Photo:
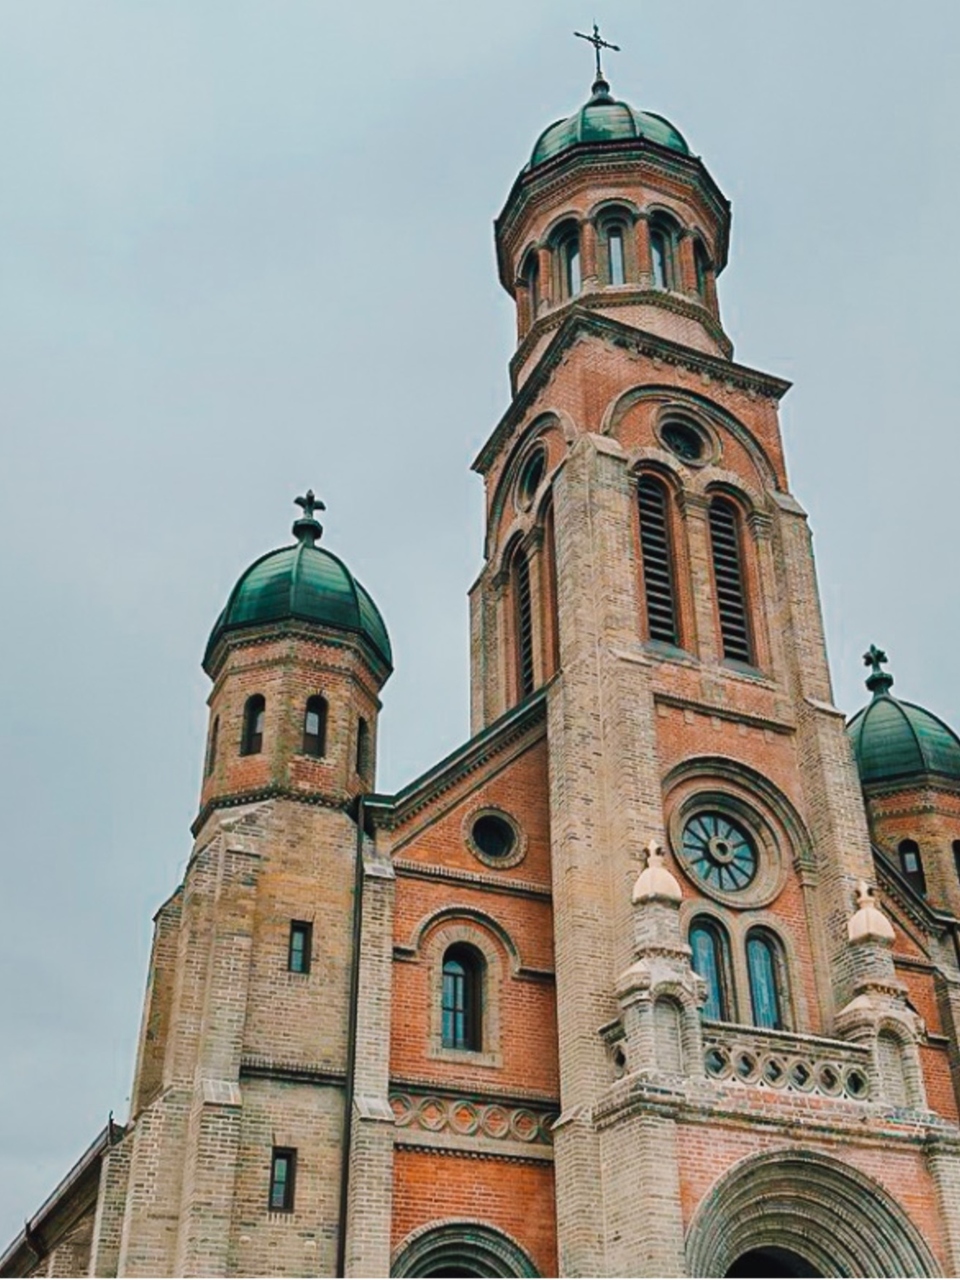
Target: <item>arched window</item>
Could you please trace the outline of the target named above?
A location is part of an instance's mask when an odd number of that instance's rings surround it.
[[[537,316],[539,307],[539,264],[536,252],[530,252],[521,275],[526,288],[529,304],[529,320],[531,325]]]
[[[327,702],[322,695],[315,695],[308,698],[305,709],[302,748],[303,754],[322,759],[326,752]]]
[[[356,748],[356,772],[363,779],[367,778],[370,767],[370,742],[369,727],[365,719],[361,717],[358,720]]]
[[[240,751],[241,755],[261,754],[263,747],[264,724],[265,714],[265,698],[259,694],[249,697],[244,708],[243,728]]]
[[[904,840],[899,843],[898,849],[901,871],[912,886],[920,894],[925,896],[927,891],[926,883],[919,846],[915,840]]]
[[[214,718],[210,733],[207,750],[204,775],[206,777],[210,777],[215,770],[218,747],[219,725],[219,716]]]
[[[733,503],[723,498],[715,498],[710,502],[709,519],[714,580],[724,659],[752,664],[753,656],[748,620],[741,551],[740,516]]]
[[[785,1029],[785,967],[779,942],[767,930],[753,929],[747,935],[746,950],[753,1025],[759,1027],[778,1030]]]
[[[707,999],[703,1009],[703,1016],[709,1019],[721,1021],[732,1021],[733,1017],[730,995],[731,989],[729,944],[726,932],[717,922],[699,916],[690,926],[689,941],[692,953],[692,968],[707,984]]]
[[[648,633],[649,638],[675,645],[680,644],[669,520],[668,493],[664,484],[653,476],[642,474],[638,483],[638,494],[641,550]]]
[[[606,232],[607,264],[608,283],[613,286],[622,285],[626,282],[626,272],[624,248],[625,244],[624,227],[619,223],[608,224]]]
[[[675,242],[675,233],[672,226],[662,220],[654,220],[650,225],[649,237],[653,280],[653,287],[662,290],[676,289]]]
[[[442,1020],[441,1035],[443,1048],[479,1051],[482,1047],[482,1016],[484,960],[480,952],[470,945],[457,943],[449,948],[444,955],[442,971]]]
[[[560,273],[561,296],[566,299],[578,296],[582,286],[581,263],[579,235],[576,229],[569,229],[558,242]]]
[[[543,513],[545,579],[545,587],[547,602],[542,614],[549,631],[544,647],[545,661],[545,678],[549,679],[560,669],[559,623],[557,603],[557,575],[554,510],[551,496],[548,500]]]
[[[525,554],[519,549],[513,557],[513,591],[515,611],[517,682],[519,697],[524,698],[534,691],[535,683],[532,608],[529,565]]]
[[[694,246],[694,260],[697,291],[700,298],[706,300],[708,291],[708,273],[710,269],[710,265],[706,250],[701,242],[697,240]]]
[[[954,840],[952,846],[955,869],[959,880],[960,878],[960,840]]]

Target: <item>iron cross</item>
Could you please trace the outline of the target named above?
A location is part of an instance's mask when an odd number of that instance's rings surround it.
[[[313,519],[316,510],[325,511],[325,505],[322,501],[316,498],[312,489],[308,489],[304,497],[296,497],[294,500],[296,505],[300,506],[303,510],[306,519]]]
[[[620,51],[620,47],[606,41],[601,38],[598,25],[594,22],[592,35],[576,32],[574,33],[576,37],[584,39],[594,47],[596,60],[596,78],[599,80],[603,79],[600,50],[604,48],[614,51]]]

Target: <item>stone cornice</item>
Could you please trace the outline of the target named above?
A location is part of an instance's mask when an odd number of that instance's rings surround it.
[[[277,798],[314,806],[320,806],[345,812],[350,811],[355,801],[351,798],[334,797],[324,793],[300,791],[278,785],[260,788],[249,791],[212,798],[201,808],[190,829],[193,836],[198,837],[209,817],[218,810],[260,803]]]
[[[727,383],[753,394],[779,400],[791,386],[787,381],[705,353],[575,306],[567,314],[564,321],[472,464],[473,470],[485,475],[517,425],[525,416],[568,351],[579,338],[588,336],[611,342],[640,357],[657,358],[664,364],[684,367],[696,373],[706,373],[722,384]]]
[[[545,730],[546,689],[541,689],[486,728],[395,795],[372,794],[364,797],[364,810],[375,827],[391,830],[417,813],[465,778],[485,765],[494,757],[535,729]]]
[[[215,685],[221,675],[224,662],[230,651],[291,638],[318,645],[355,650],[374,674],[378,689],[385,683],[392,671],[360,632],[330,628],[319,623],[313,624],[300,619],[288,619],[258,626],[238,627],[224,632],[204,663],[204,669]],[[285,655],[273,661],[289,661],[289,657]]]
[[[418,862],[395,857],[393,866],[398,876],[404,877],[445,881],[467,887],[472,887],[485,892],[494,891],[550,902],[552,896],[551,888],[533,882],[443,866]]]
[[[733,345],[715,317],[700,301],[683,294],[657,289],[638,288],[628,290],[618,289],[616,293],[606,289],[581,293],[573,300],[558,305],[537,319],[524,336],[510,360],[509,369],[512,391],[516,393],[519,372],[528,360],[531,351],[544,336],[560,328],[569,309],[576,307],[598,312],[629,306],[649,305],[700,323],[722,350],[727,361],[733,356]]]
[[[285,1062],[256,1055],[246,1055],[241,1058],[239,1072],[240,1078],[259,1078],[325,1086],[343,1087],[346,1081],[346,1072],[336,1071],[318,1064],[308,1064]]]

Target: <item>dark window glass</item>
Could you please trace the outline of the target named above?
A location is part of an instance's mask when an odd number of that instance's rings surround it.
[[[302,749],[303,754],[320,758],[326,754],[327,701],[320,695],[310,696],[306,703]]]
[[[309,973],[311,964],[312,944],[312,924],[308,922],[292,921],[290,928],[288,955],[288,970],[295,973]]]
[[[709,1019],[727,1021],[732,1020],[728,994],[729,990],[729,949],[726,935],[720,926],[711,921],[699,919],[692,924],[689,937],[692,954],[692,967],[707,984],[707,1000],[703,1008],[703,1016]]]
[[[697,291],[701,298],[705,298],[707,290],[707,273],[709,268],[705,250],[699,242],[694,247],[694,258],[696,274]]]
[[[960,840],[954,840],[952,846],[955,868],[959,879],[960,877]]]
[[[562,274],[562,285],[564,297],[569,298],[575,297],[580,294],[582,283],[579,238],[575,232],[566,236],[560,243],[560,251]]]
[[[674,421],[665,424],[660,432],[663,443],[682,460],[689,462],[697,462],[703,457],[705,450],[704,438],[696,428],[686,422]]]
[[[242,738],[241,745],[241,755],[249,755],[261,753],[263,746],[263,742],[265,711],[265,698],[258,694],[249,698],[245,706]]]
[[[359,776],[364,779],[368,776],[370,763],[370,752],[369,729],[367,722],[361,717],[358,721],[356,751],[356,771]]]
[[[650,246],[654,288],[665,290],[670,287],[670,268],[668,238],[663,229],[655,227],[650,230]]]
[[[219,717],[216,717],[213,722],[210,733],[207,752],[207,756],[205,768],[205,777],[211,776],[215,769],[218,746],[219,726]]]
[[[486,856],[492,858],[506,857],[513,851],[516,841],[516,836],[512,825],[504,818],[494,814],[486,814],[481,816],[474,822],[471,833],[475,845]]]
[[[538,490],[546,471],[546,451],[540,446],[530,454],[522,467],[518,483],[517,490],[520,503],[524,508],[529,507]]]
[[[778,1030],[784,1028],[782,999],[779,984],[781,966],[776,944],[772,937],[762,931],[752,931],[747,938],[747,960],[753,1022],[758,1027]]]
[[[610,228],[607,241],[608,249],[609,283],[613,285],[621,285],[625,283],[624,241],[622,228],[616,226]]]
[[[484,963],[482,956],[473,947],[458,944],[448,949],[444,957],[442,975],[442,1045],[448,1049],[479,1050],[482,1046],[481,1010]]]
[[[531,322],[537,317],[539,305],[539,264],[536,254],[531,254],[524,274],[529,300],[529,311]]]
[[[716,498],[710,503],[709,518],[714,579],[724,658],[750,664],[753,659],[748,623],[741,557],[739,515],[733,504],[723,498]]]
[[[526,557],[521,551],[514,556],[514,591],[516,615],[518,682],[520,696],[525,697],[534,691],[535,684],[533,642],[532,628],[533,624],[530,580],[528,563]]]
[[[912,840],[905,840],[900,843],[898,850],[901,868],[904,875],[918,893],[925,896],[927,889],[920,851],[918,844]]]
[[[675,644],[679,642],[672,552],[669,524],[668,495],[664,484],[650,476],[642,475],[638,484],[641,551],[649,639]]]
[[[271,1211],[282,1212],[291,1212],[294,1206],[296,1151],[292,1149],[273,1148],[272,1155],[270,1185],[268,1207]]]

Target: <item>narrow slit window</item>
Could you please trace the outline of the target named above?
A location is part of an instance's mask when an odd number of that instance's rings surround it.
[[[265,712],[265,698],[258,694],[252,696],[247,700],[244,711],[243,732],[241,742],[241,755],[261,754],[263,747]]]
[[[322,758],[326,753],[327,702],[321,695],[313,695],[307,701],[305,709],[302,754]]]
[[[650,247],[653,281],[654,288],[661,290],[666,290],[670,287],[669,272],[669,254],[668,239],[664,229],[657,227],[653,227],[650,232]]]
[[[366,720],[361,717],[358,721],[356,747],[356,772],[362,779],[366,779],[369,773],[370,763],[370,731]]]
[[[607,240],[609,276],[609,284],[614,285],[623,285],[625,281],[624,240],[622,227],[618,226],[610,227]]]
[[[292,1212],[294,1208],[295,1176],[296,1168],[296,1150],[287,1148],[273,1148],[272,1153],[268,1209],[273,1212]]]
[[[713,1020],[731,1021],[729,970],[730,972],[729,946],[725,932],[711,920],[698,919],[691,926],[689,940],[692,953],[692,968],[707,984],[707,999],[702,1011],[705,1018]]]
[[[694,259],[696,276],[697,292],[701,299],[705,299],[707,295],[707,284],[709,265],[705,249],[699,241],[695,244],[694,253]]]
[[[304,974],[309,973],[311,965],[312,947],[312,923],[300,921],[291,921],[288,950],[288,971],[295,973]]]
[[[955,869],[959,880],[960,878],[960,840],[953,840],[952,847]]]
[[[480,1050],[482,1046],[482,991],[484,964],[482,956],[471,946],[458,944],[447,950],[444,956],[442,975],[442,1020],[441,1037],[443,1047],[461,1050]]]
[[[535,683],[533,640],[533,623],[530,578],[528,561],[523,552],[516,552],[513,569],[517,641],[517,666],[518,686],[520,697],[525,697],[534,691]]]
[[[582,283],[580,247],[578,235],[574,232],[566,236],[560,243],[560,250],[563,292],[566,298],[572,298],[578,296],[581,291]]]
[[[218,747],[219,725],[219,716],[214,718],[210,733],[205,766],[205,777],[209,777],[213,774],[216,764]]]
[[[539,307],[539,263],[535,253],[531,253],[523,277],[526,285],[529,302],[529,315],[531,323],[537,318]]]
[[[905,840],[900,843],[898,850],[901,869],[905,877],[920,895],[926,896],[927,888],[920,850],[916,841],[910,840]]]
[[[753,655],[749,627],[743,576],[739,515],[732,503],[724,499],[716,498],[710,504],[709,519],[715,588],[724,659],[753,664]]]
[[[679,635],[669,522],[668,494],[665,487],[659,480],[644,474],[638,483],[641,551],[649,639],[679,645]]]
[[[765,931],[755,930],[748,934],[746,948],[753,1026],[775,1030],[785,1029],[783,1013],[784,1007],[783,993],[781,989],[782,962],[777,943]]]

